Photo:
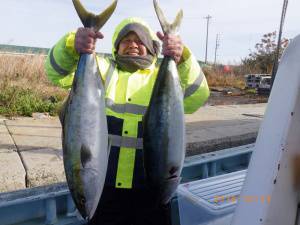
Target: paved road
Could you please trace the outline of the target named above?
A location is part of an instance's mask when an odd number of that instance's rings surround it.
[[[33,187],[65,181],[62,157],[61,136],[61,127],[57,117],[43,117],[37,116],[33,118],[17,118],[10,120],[0,117],[0,192],[10,191],[29,187]],[[187,132],[187,155],[192,155],[255,142],[256,136],[266,108],[266,104],[251,104],[247,105],[207,106],[203,107],[194,114],[186,116]]]

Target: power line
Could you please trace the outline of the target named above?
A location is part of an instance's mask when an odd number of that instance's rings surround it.
[[[274,82],[278,67],[279,53],[281,46],[281,40],[282,32],[284,24],[284,22],[286,14],[288,4],[288,0],[284,0],[282,9],[280,25],[279,30],[278,41],[276,50],[275,54],[275,58],[273,64],[272,74],[271,79],[271,89],[272,87]]]
[[[220,36],[218,33],[216,36],[215,50],[214,59],[214,65],[216,65],[217,57],[217,52],[219,48],[220,45],[219,40],[220,42],[219,38]]]
[[[207,20],[207,26],[206,39],[206,43],[205,58],[205,65],[207,62],[207,57],[208,43],[208,37],[209,25],[209,21],[212,17],[209,15],[203,18]]]

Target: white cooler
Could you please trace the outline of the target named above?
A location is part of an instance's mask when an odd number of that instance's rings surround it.
[[[177,193],[178,197],[180,220],[180,225],[229,225],[241,191],[246,174],[246,170],[236,172],[227,174],[204,179],[179,185]]]

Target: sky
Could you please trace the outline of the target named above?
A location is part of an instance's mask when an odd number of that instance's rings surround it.
[[[263,34],[277,30],[278,32],[280,20],[283,0],[169,0],[158,0],[159,4],[170,22],[173,20],[179,9],[183,10],[183,19],[180,30],[180,35],[185,45],[189,47],[198,60],[204,61],[205,55],[206,31],[206,19],[203,18],[208,15],[212,16],[209,26],[208,41],[208,62],[214,62],[214,58],[216,39],[216,35],[219,34],[219,47],[217,53],[217,62],[225,64],[237,64],[251,52],[255,50],[254,46],[261,40]],[[25,46],[50,48],[67,32],[75,30],[82,25],[76,13],[71,0],[0,0],[0,26],[2,29],[0,37],[0,44],[8,44]],[[140,17],[146,21],[154,31],[160,31],[161,29],[154,10],[152,0],[118,0],[118,4],[114,13],[110,19],[101,30],[104,35],[104,39],[97,41],[96,51],[110,53],[111,51],[111,40],[115,27],[124,19],[131,16]],[[299,13],[300,5],[300,0],[289,0],[283,33],[283,37],[291,39],[300,33],[300,17]],[[90,11],[96,14],[102,12],[111,2],[111,0],[81,0],[82,4]]]

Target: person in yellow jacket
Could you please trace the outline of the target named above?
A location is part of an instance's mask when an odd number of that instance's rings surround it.
[[[152,196],[145,183],[143,163],[142,119],[149,103],[152,91],[158,72],[157,59],[160,52],[160,45],[159,38],[162,42],[162,54],[173,57],[177,65],[184,97],[184,103],[185,113],[192,113],[205,103],[209,95],[209,90],[206,79],[197,61],[191,52],[182,42],[180,36],[174,35],[164,35],[158,31],[156,35],[141,18],[127,18],[116,27],[112,40],[112,57],[96,57],[102,79],[105,83],[106,93],[106,109],[109,137],[111,141],[111,147],[105,185],[102,196],[95,215],[90,224],[109,225],[170,225],[169,206],[159,207],[155,206]],[[50,50],[45,66],[48,77],[53,83],[67,89],[71,87],[80,53],[94,53],[96,40],[103,38],[103,34],[88,28],[80,28],[75,32],[71,32],[67,34]]]

